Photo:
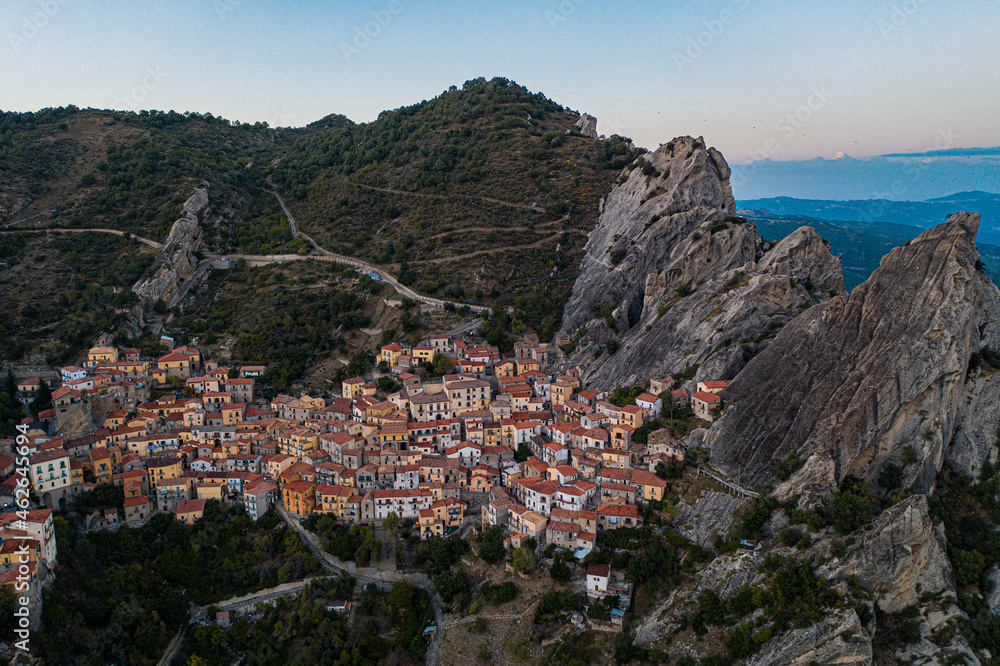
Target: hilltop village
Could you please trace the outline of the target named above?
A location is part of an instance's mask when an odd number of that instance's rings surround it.
[[[12,506],[26,471],[15,465],[16,448],[27,447],[27,480],[36,508],[13,529],[16,513],[3,514],[3,542],[32,538],[32,576],[40,563],[50,570],[56,558],[51,512],[69,507],[72,499],[109,483],[124,490],[124,504],[87,515],[86,529],[144,524],[156,513],[170,513],[189,525],[200,519],[210,499],[226,505],[242,504],[250,518],[263,517],[274,504],[302,518],[326,513],[341,524],[378,525],[388,518],[409,519],[421,538],[449,535],[472,525],[501,527],[506,547],[555,545],[582,558],[594,549],[598,532],[643,524],[637,501],[657,503],[664,499],[667,465],[685,459],[685,445],[665,428],[649,429],[667,410],[691,414],[693,423],[707,426],[719,413],[724,382],[701,382],[686,389],[672,377],[652,378],[646,387],[613,391],[582,385],[579,369],[559,367],[560,354],[528,332],[514,346],[514,358],[504,358],[490,345],[475,346],[446,335],[431,336],[412,347],[395,342],[380,347],[373,376],[347,378],[333,398],[278,395],[266,401],[257,382],[266,372],[265,366],[228,367],[185,345],[154,359],[141,358],[139,350],[100,346],[90,349],[83,365],[59,368],[60,386],[51,392],[52,407],[24,419],[18,441],[5,440],[0,461],[5,479],[0,486],[0,501]],[[97,415],[98,404],[107,407],[96,430],[76,437],[58,436],[84,412]],[[16,386],[25,403],[36,397],[45,381],[34,377],[20,380]],[[5,575],[0,582],[12,584],[15,577]]]

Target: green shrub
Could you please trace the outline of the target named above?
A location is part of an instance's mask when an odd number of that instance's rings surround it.
[[[489,584],[482,585],[480,592],[486,601],[493,605],[499,605],[511,601],[517,597],[519,591],[517,586],[512,582],[509,581],[495,585]]]

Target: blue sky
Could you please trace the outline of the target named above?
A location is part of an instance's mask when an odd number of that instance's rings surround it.
[[[793,4],[750,0],[669,3],[583,0],[483,2],[344,1],[174,0],[6,0],[0,15],[0,109],[22,111],[74,103],[81,107],[191,110],[274,125],[303,125],[330,113],[341,113],[358,122],[373,120],[380,111],[427,99],[472,77],[506,76],[569,107],[598,116],[600,133],[621,133],[650,148],[679,134],[703,135],[735,164],[763,157],[779,160],[917,151],[941,148],[1000,145],[999,50],[995,45],[1000,19],[997,3],[919,0],[863,3],[863,8],[821,0]],[[951,145],[939,145],[942,132],[953,138]]]

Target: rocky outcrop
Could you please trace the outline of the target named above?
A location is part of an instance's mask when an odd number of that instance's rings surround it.
[[[574,127],[578,129],[582,135],[597,139],[598,138],[597,127],[597,118],[587,113],[582,113],[577,121],[574,123]]]
[[[913,495],[883,512],[870,528],[858,534],[854,543],[841,558],[821,569],[820,573],[834,580],[845,580],[851,576],[856,576],[864,589],[872,594],[876,604],[886,613],[896,613],[917,602],[922,593],[938,594],[953,587],[951,567],[942,538],[936,532],[928,513],[927,498],[922,495]]]
[[[806,666],[810,664],[848,666],[866,666],[873,663],[872,639],[865,630],[856,611],[852,609],[840,609],[830,614],[821,621],[802,629],[796,629],[782,634],[763,645],[758,652],[744,662],[745,666]]]
[[[906,467],[905,482],[916,491],[930,492],[945,457],[945,446],[961,428],[970,434],[969,457],[981,461],[988,453],[986,419],[970,411],[966,383],[973,354],[985,347],[1000,348],[1000,293],[978,269],[978,253],[975,243],[979,215],[962,212],[889,253],[869,279],[851,293],[814,307],[792,320],[738,375],[722,395],[731,406],[710,432],[713,463],[729,474],[741,469],[743,481],[758,488],[769,484],[775,465],[793,452],[809,461],[790,481],[798,490],[854,474],[874,481],[884,464],[917,458]]]
[[[202,232],[197,215],[209,204],[206,190],[199,189],[184,203],[182,210],[183,216],[174,222],[169,234],[151,268],[155,274],[133,286],[133,290],[141,299],[141,306],[145,312],[158,300],[162,299],[169,307],[175,305],[185,291],[184,285],[196,272],[199,262],[195,254],[201,244]]]
[[[913,495],[884,511],[870,527],[854,535],[854,542],[839,559],[835,558],[824,565],[816,572],[834,581],[845,581],[854,576],[863,588],[872,595],[873,602],[885,613],[894,614],[914,606],[918,612],[921,639],[893,657],[901,663],[927,664],[944,663],[956,654],[965,658],[954,663],[979,663],[961,632],[953,632],[947,643],[932,641],[929,637],[945,625],[967,620],[967,616],[957,607],[951,564],[947,556],[944,536],[933,524],[928,512],[927,498],[923,495]],[[827,550],[827,542],[817,546],[813,550]]]
[[[695,502],[693,506],[681,501],[677,506],[679,523],[676,530],[688,540],[706,548],[711,548],[716,538],[727,533],[732,522],[734,513],[746,501],[723,492],[707,490]]]
[[[90,404],[87,401],[71,404],[65,413],[59,413],[53,431],[67,440],[89,434],[95,431],[96,427]]]
[[[743,344],[752,351],[762,338],[806,308],[842,290],[839,259],[831,255],[829,245],[807,226],[770,248],[759,236],[753,223],[735,216],[735,206],[728,182],[730,171],[722,155],[699,138],[681,137],[638,159],[608,196],[596,229],[589,236],[586,253],[563,316],[563,333],[577,337],[580,346],[569,362],[585,366],[589,382],[609,387],[699,366],[696,378],[725,379],[733,377],[745,364]],[[611,340],[618,348],[615,353],[603,353]]]

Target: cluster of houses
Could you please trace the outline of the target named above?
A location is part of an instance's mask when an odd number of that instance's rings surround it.
[[[255,382],[267,369],[258,365],[230,369],[186,346],[153,360],[141,360],[138,350],[94,347],[83,367],[62,367],[63,385],[53,393],[54,409],[28,424],[29,482],[40,503],[53,508],[103,482],[124,488],[125,505],[96,517],[94,525],[143,522],[154,512],[171,512],[188,524],[201,517],[207,500],[242,504],[252,518],[260,517],[276,502],[298,515],[329,514],[344,523],[378,523],[392,514],[415,521],[422,537],[449,534],[469,519],[469,501],[482,502],[482,523],[503,527],[513,547],[530,537],[584,554],[594,548],[597,532],[642,524],[636,501],[662,501],[667,482],[654,473],[658,463],[684,457],[684,446],[663,430],[651,431],[640,445],[632,436],[661,413],[665,391],[709,421],[716,414],[726,382],[701,382],[691,396],[670,377],[654,379],[633,405],[612,405],[605,391],[583,386],[578,368],[551,376],[547,349],[530,333],[514,346],[514,358],[502,358],[497,349],[437,335],[412,348],[394,342],[379,349],[380,368],[393,377],[391,392],[381,391],[377,382],[359,376],[342,381],[340,397],[278,396],[267,402],[255,399]],[[108,410],[96,432],[70,439],[49,434],[62,412],[94,395],[111,396],[117,409]],[[450,360],[453,372],[431,380],[417,367],[441,354]],[[22,475],[11,469],[0,486],[0,502],[9,501]],[[150,400],[150,387],[190,387]],[[25,380],[18,385],[30,397],[32,382]]]
[[[27,596],[33,606],[40,599],[41,587],[35,582],[48,579],[47,573],[54,568],[56,560],[56,544],[52,508],[44,508],[18,513],[6,508],[0,515],[0,586],[9,586],[15,590],[18,596]]]

